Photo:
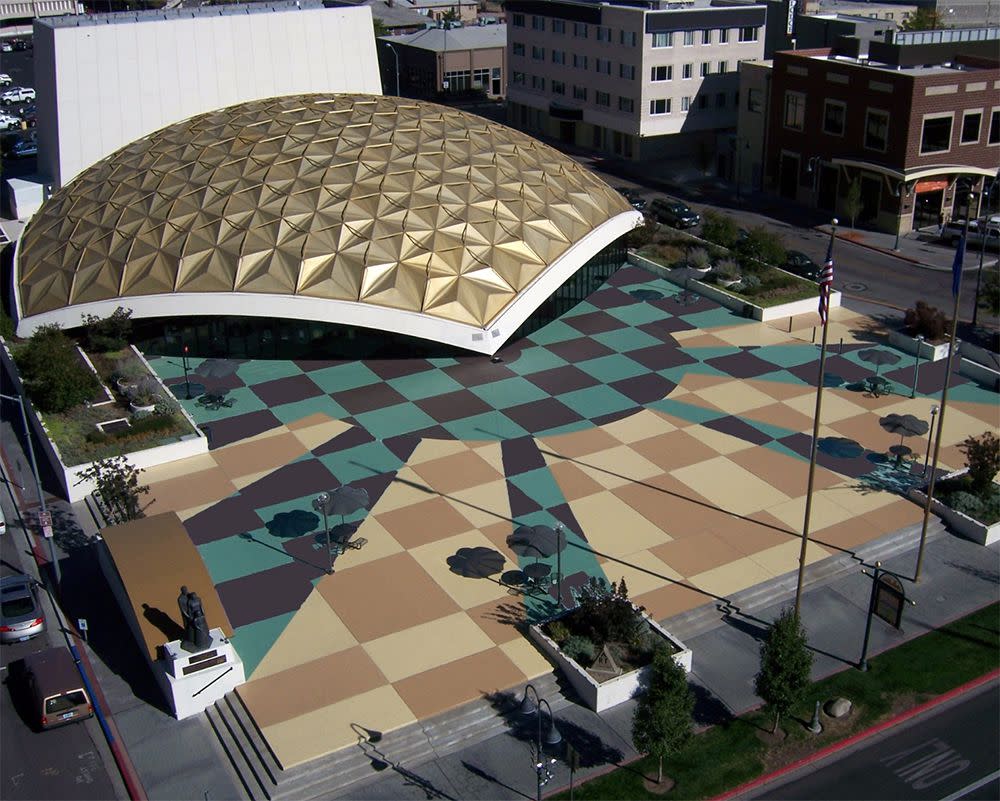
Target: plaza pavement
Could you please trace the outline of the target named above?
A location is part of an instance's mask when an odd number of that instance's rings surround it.
[[[563,317],[502,351],[500,364],[480,356],[439,359],[373,359],[362,362],[246,361],[226,377],[201,379],[209,391],[226,392],[234,405],[213,409],[183,401],[211,438],[209,454],[145,472],[154,512],[176,510],[201,554],[232,624],[249,680],[239,691],[268,743],[286,769],[358,742],[352,723],[388,732],[547,673],[552,667],[530,643],[521,624],[554,610],[556,597],[513,594],[493,578],[465,578],[450,571],[447,559],[463,547],[486,546],[503,553],[506,569],[532,562],[509,551],[505,538],[521,524],[563,524],[570,540],[562,558],[568,588],[594,576],[626,580],[632,599],[663,620],[786,574],[797,566],[819,348],[813,343],[816,315],[770,325],[748,321],[634,267],[625,267]],[[832,314],[809,561],[840,554],[920,521],[921,510],[899,494],[920,478],[922,463],[899,469],[884,456],[899,439],[880,428],[879,418],[894,411],[926,418],[943,382],[944,363],[922,364],[915,398],[911,399],[912,357],[882,370],[898,391],[876,399],[856,386],[873,368],[858,356],[866,348],[890,349],[873,319],[841,308]],[[372,508],[330,525],[352,524],[366,545],[337,557],[334,574],[326,576],[322,521],[312,510],[312,498],[343,483],[367,489]],[[942,443],[942,466],[963,465],[958,442],[996,426],[996,396],[955,374]],[[154,367],[169,384],[184,383],[179,360],[147,354]],[[926,441],[908,442],[920,456]]]

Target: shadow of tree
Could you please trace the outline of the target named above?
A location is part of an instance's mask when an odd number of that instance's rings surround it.
[[[474,765],[462,759],[461,765],[468,771],[474,775],[492,784],[499,786],[516,795],[529,799],[534,797],[520,791],[501,781],[493,775]]]
[[[718,697],[713,694],[709,689],[699,684],[689,683],[695,696],[695,705],[693,715],[693,719],[696,726],[717,726],[733,719],[733,715]]]
[[[1000,583],[1000,571],[974,566],[962,564],[952,561],[946,561],[943,563],[957,570],[977,579],[991,583],[996,584]]]
[[[49,508],[52,518],[54,539],[59,548],[68,553],[73,550],[90,545],[90,539],[79,525],[71,509],[56,506]]]
[[[320,524],[320,517],[315,513],[300,509],[296,509],[286,512],[279,512],[269,521],[265,524],[268,531],[273,537],[293,538],[301,536],[315,530]]]

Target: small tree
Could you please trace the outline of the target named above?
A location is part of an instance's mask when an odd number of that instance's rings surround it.
[[[140,496],[148,494],[149,486],[139,484],[139,474],[143,471],[132,466],[124,456],[114,456],[95,462],[86,470],[80,473],[80,483],[93,481],[101,503],[109,519],[120,522],[138,519],[145,516],[140,501]]]
[[[119,306],[111,315],[106,318],[88,314],[83,315],[84,332],[87,348],[97,352],[105,352],[121,350],[127,345],[130,337],[132,324],[131,320],[132,310]]]
[[[851,229],[855,227],[856,220],[863,208],[862,192],[860,179],[856,176],[849,185],[844,202],[844,209],[851,221]]]
[[[93,396],[98,386],[97,378],[81,361],[72,340],[55,325],[39,327],[22,349],[18,350],[15,357],[30,399],[44,412],[58,413],[85,402]]]
[[[702,237],[708,241],[726,248],[732,248],[738,240],[738,226],[732,217],[728,215],[706,210],[703,215],[702,229]]]
[[[760,669],[755,678],[755,691],[774,711],[775,715],[772,733],[777,731],[780,717],[787,714],[800,699],[809,682],[813,656],[807,647],[806,635],[798,616],[791,608],[785,608],[774,622],[760,649]]]
[[[391,31],[381,18],[377,17],[373,17],[373,24],[374,36],[378,37],[390,35]]]
[[[980,494],[990,489],[994,478],[1000,469],[1000,438],[990,430],[977,437],[969,437],[960,444],[960,449],[966,456],[966,462],[973,489]]]
[[[988,272],[983,278],[978,303],[979,308],[983,309],[994,316],[1000,315],[1000,271],[993,269]]]
[[[762,226],[758,226],[751,229],[740,245],[739,252],[745,269],[757,271],[761,270],[763,266],[760,262],[773,265],[780,265],[784,263],[786,258],[786,251],[781,238]]]
[[[644,247],[652,242],[656,234],[658,227],[657,222],[650,217],[646,217],[641,225],[634,228],[628,233],[626,238],[627,246],[631,248],[638,249]]]
[[[632,735],[636,748],[657,758],[658,764],[657,783],[663,783],[663,760],[681,748],[691,735],[695,699],[683,670],[673,658],[667,648],[660,646],[655,651],[649,673],[648,685],[638,699],[633,718]]]
[[[900,29],[904,31],[937,30],[949,27],[944,22],[942,17],[934,8],[926,7],[919,7],[913,12],[906,16],[900,25]]]
[[[950,326],[950,322],[938,308],[930,306],[924,301],[917,301],[914,307],[906,310],[904,317],[904,329],[912,335],[923,335],[928,341],[935,342],[941,340]]]

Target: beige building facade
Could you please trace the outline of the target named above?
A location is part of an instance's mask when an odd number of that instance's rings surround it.
[[[738,104],[738,63],[763,57],[766,7],[754,4],[726,5],[698,1],[682,5],[662,3],[663,10],[611,4],[589,5],[548,0],[512,0],[507,5],[510,78],[508,89],[508,118],[512,125],[572,144],[633,159],[695,154],[714,165],[717,133],[735,128]]]

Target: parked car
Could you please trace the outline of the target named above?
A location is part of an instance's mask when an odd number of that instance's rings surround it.
[[[27,40],[16,38],[11,40],[11,44],[14,51],[25,51],[33,48],[33,44],[31,40]]]
[[[37,155],[37,143],[30,140],[21,140],[13,146],[9,154],[10,158],[25,158]]]
[[[36,93],[35,89],[27,87],[17,87],[6,91],[0,94],[0,103],[8,105],[36,100]]]
[[[992,251],[1000,251],[1000,216],[993,216],[986,221],[985,228],[986,243],[985,248]],[[957,246],[965,229],[965,220],[954,220],[945,224],[941,238],[952,246]],[[983,244],[980,221],[972,219],[969,223],[968,236],[966,242],[968,249],[979,250]]]
[[[653,200],[649,207],[650,213],[657,221],[679,228],[688,228],[698,225],[701,221],[700,215],[693,211],[683,202],[676,200],[658,198]]]
[[[0,73],[0,87],[4,87],[12,85],[12,80],[9,74],[5,73]]]
[[[810,258],[805,254],[799,251],[791,250],[786,252],[786,260],[783,266],[785,270],[803,278],[813,281],[818,281],[821,273],[821,268]]]
[[[21,128],[21,119],[16,116],[2,112],[0,112],[0,129],[9,130],[16,130]]]
[[[94,708],[81,674],[72,655],[66,647],[54,647],[30,654],[23,659],[11,664],[11,679],[25,696],[32,725],[38,729],[45,730],[87,719],[93,716]]]
[[[35,581],[30,577],[20,574],[3,577],[0,581],[0,642],[7,643],[24,641],[36,636],[45,630],[45,617],[38,600]]]
[[[0,52],[13,52],[13,47],[12,43],[8,40],[3,40],[0,44]]]
[[[618,187],[617,190],[632,206],[636,210],[641,212],[647,207],[647,200],[641,196],[639,190],[628,187]]]

